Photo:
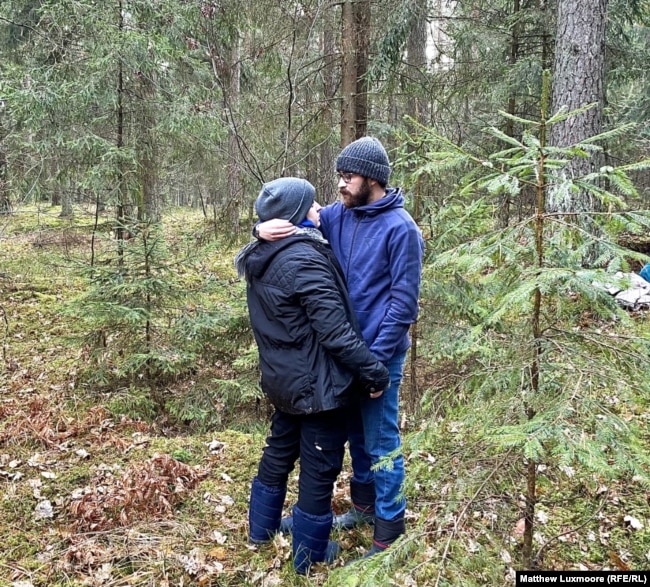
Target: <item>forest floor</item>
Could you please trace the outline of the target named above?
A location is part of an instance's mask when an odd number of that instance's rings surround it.
[[[521,554],[525,467],[507,454],[495,456],[464,440],[462,420],[452,412],[429,418],[427,426],[414,415],[404,419],[404,449],[409,480],[406,489],[408,535],[385,555],[344,567],[345,563],[362,555],[371,544],[371,528],[334,533],[344,552],[331,568],[316,566],[308,577],[297,577],[292,569],[290,536],[278,535],[270,545],[255,547],[247,543],[247,496],[264,441],[266,421],[254,402],[240,409],[249,416],[207,432],[171,425],[160,419],[147,421],[111,408],[110,394],[83,386],[78,378],[87,357],[68,335],[79,326],[61,313],[61,304],[79,291],[80,283],[66,254],[90,246],[87,230],[60,222],[49,208],[38,216],[17,214],[0,220],[0,542],[0,586],[233,586],[319,585],[484,586],[513,585]],[[538,568],[585,570],[650,568],[650,514],[647,491],[631,478],[608,483],[589,473],[541,467],[535,541]],[[340,512],[349,507],[347,488],[350,472],[348,461],[335,489],[334,509]],[[181,393],[191,382],[182,378],[166,385],[165,393]],[[293,477],[285,506],[288,513],[297,488]],[[229,273],[235,247],[223,251]]]

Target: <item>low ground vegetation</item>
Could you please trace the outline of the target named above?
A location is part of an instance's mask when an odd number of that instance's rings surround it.
[[[431,316],[421,322],[419,356],[404,385],[404,440],[407,465],[408,535],[386,554],[360,564],[343,566],[363,553],[372,540],[369,528],[335,534],[344,551],[332,569],[316,567],[308,578],[297,577],[292,570],[290,537],[280,535],[268,546],[252,547],[246,540],[248,491],[263,444],[269,409],[256,387],[255,354],[246,326],[244,290],[231,265],[236,246],[214,241],[200,216],[176,210],[165,220],[166,253],[158,261],[174,274],[165,277],[185,293],[163,309],[151,307],[159,351],[188,355],[188,360],[168,360],[169,370],[152,378],[145,362],[129,369],[111,331],[101,340],[88,338],[87,323],[68,311],[69,304],[87,291],[92,221],[57,219],[57,210],[26,208],[2,219],[0,227],[0,480],[0,537],[0,586],[211,585],[224,587],[249,585],[452,586],[464,587],[512,585],[521,560],[526,462],[516,451],[496,450],[472,427],[480,402],[464,394],[461,383],[476,366],[434,355],[437,332]],[[539,464],[534,563],[541,569],[645,569],[650,565],[650,519],[645,479],[629,475],[612,479],[576,466],[551,461]],[[181,320],[207,314],[217,309],[225,320],[215,322],[207,350],[179,339]],[[647,397],[618,402],[615,388],[606,390],[618,418],[648,431]],[[116,245],[110,232],[96,238],[96,263],[108,262]],[[335,490],[334,510],[347,509],[348,462]],[[647,335],[647,314],[632,316],[642,335]],[[134,320],[122,334],[139,335],[142,323]],[[181,331],[203,340],[205,332],[197,326]],[[293,478],[286,506],[288,513],[297,487]],[[616,330],[616,322],[601,321],[599,328]],[[423,312],[433,312],[430,301],[423,299]],[[639,437],[647,447],[647,431]]]

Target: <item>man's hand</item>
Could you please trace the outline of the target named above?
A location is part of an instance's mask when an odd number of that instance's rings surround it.
[[[296,233],[296,226],[284,219],[272,219],[267,221],[259,223],[256,227],[256,233],[259,238],[269,241],[276,241]]]

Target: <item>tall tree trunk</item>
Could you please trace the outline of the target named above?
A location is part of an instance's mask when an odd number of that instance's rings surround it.
[[[352,0],[345,0],[342,4],[342,11],[341,20],[342,26],[341,103],[340,146],[344,147],[356,139],[356,107],[357,73],[355,11]]]
[[[341,147],[345,146],[354,140],[366,134],[367,130],[368,108],[368,83],[366,75],[368,68],[370,38],[371,0],[345,0],[342,5],[342,75],[341,90],[342,96],[341,119]]]
[[[59,215],[60,218],[70,219],[74,217],[73,202],[73,183],[68,179],[64,181],[66,185],[60,186],[60,197],[61,211]]]
[[[212,201],[215,224],[221,219],[237,235],[240,231],[240,211],[244,205],[242,183],[240,175],[241,164],[240,139],[236,122],[236,115],[239,99],[241,78],[240,55],[240,37],[236,35],[226,43],[219,36],[213,25],[214,20],[210,19],[209,35],[210,58],[214,76],[221,90],[223,109],[223,122],[228,131],[225,147],[228,157],[225,167],[226,177],[226,187],[215,191],[213,185],[210,190]]]
[[[357,78],[356,83],[355,116],[355,139],[366,135],[367,131],[368,111],[368,95],[369,85],[367,76],[369,57],[371,6],[370,0],[358,0],[354,5],[355,14],[354,18],[356,45],[356,74]]]
[[[63,187],[61,184],[61,179],[63,175],[60,168],[61,160],[57,158],[50,161],[49,168],[50,200],[51,207],[61,206]]]
[[[138,220],[150,223],[160,223],[162,214],[162,204],[158,189],[158,177],[156,155],[155,118],[153,107],[156,92],[155,83],[148,75],[143,73],[138,77],[137,92],[140,114],[138,122],[137,154],[138,158],[141,194],[138,203]]]
[[[406,74],[408,82],[404,85],[408,88],[407,107],[407,113],[416,123],[425,124],[428,117],[426,82],[427,60],[426,52],[427,26],[426,17],[428,0],[417,0],[407,42],[407,69]],[[417,322],[411,326],[411,339],[412,343],[409,356],[410,366],[410,384],[406,401],[412,414],[416,414],[421,395],[418,389],[417,367],[419,331]],[[420,222],[422,205],[422,180],[420,176],[417,181],[413,194],[413,216],[416,222]]]
[[[319,179],[317,192],[323,205],[336,201],[338,195],[336,184],[333,180],[333,174],[335,163],[335,156],[332,142],[330,138],[334,123],[334,103],[337,87],[336,71],[334,57],[336,53],[336,44],[333,19],[331,13],[334,11],[329,11],[325,17],[321,40],[322,50],[325,60],[322,77],[324,102],[322,110],[322,126],[326,135],[322,140],[319,154],[321,175]]]
[[[242,184],[240,176],[240,162],[238,140],[235,129],[229,124],[228,151],[229,158],[228,169],[228,194],[229,224],[233,227],[235,234],[240,234],[240,214],[244,205]],[[229,70],[228,84],[229,92],[229,101],[231,105],[235,105],[239,102],[241,76],[239,39],[235,39],[231,51],[231,64]]]
[[[608,0],[559,0],[557,20],[558,24],[554,59],[552,111],[557,112],[562,106],[571,111],[592,103],[597,103],[596,107],[553,125],[550,135],[550,144],[554,146],[569,146],[601,132],[604,95],[604,74],[606,18]],[[548,195],[548,212],[571,214],[570,220],[575,221],[584,234],[596,237],[601,233],[592,214],[600,209],[600,202],[589,192],[582,190],[550,189]],[[594,154],[588,158],[573,158],[560,173],[564,178],[570,180],[579,178],[599,169],[605,161],[601,154]],[[582,260],[582,266],[588,267],[594,264],[599,255],[598,241],[595,237],[585,250]]]
[[[509,66],[514,67],[517,62],[519,56],[520,34],[521,25],[519,19],[519,13],[521,9],[520,0],[513,0],[513,9],[514,23],[512,27],[510,45]],[[510,219],[510,210],[511,202],[509,194],[504,193],[501,197],[499,212],[499,219],[500,225],[504,228],[508,226]],[[517,105],[515,91],[511,87],[507,107],[507,111],[510,115],[515,116]],[[505,133],[513,138],[515,134],[514,121],[510,118],[506,120]]]
[[[427,58],[426,54],[427,32],[427,24],[426,17],[428,0],[417,0],[414,14],[407,42],[407,55],[406,59],[407,65],[407,84],[410,88],[407,99],[407,112],[410,117],[419,123],[426,124],[428,116],[428,106],[426,82]]]
[[[11,203],[9,197],[7,182],[7,163],[5,145],[0,137],[0,215],[7,215],[11,214]]]
[[[115,231],[118,247],[117,246],[119,261],[121,264],[123,259],[124,239],[126,234],[125,228],[127,224],[127,218],[129,214],[127,202],[127,195],[126,175],[122,158],[120,158],[117,164],[117,194],[116,227]],[[121,59],[118,64],[117,92],[116,131],[116,146],[118,151],[124,148],[124,136],[125,132],[124,119],[124,97],[125,91],[124,82],[123,65]],[[118,6],[119,10],[118,33],[122,36],[124,28],[124,14],[122,0],[120,0]]]
[[[554,146],[569,146],[601,132],[604,95],[604,76],[606,17],[608,0],[559,0],[557,20],[558,24],[554,59],[552,112],[556,113],[562,106],[571,111],[591,103],[598,103],[596,107],[552,126],[550,134],[550,144]],[[551,192],[548,210],[555,212],[589,212],[598,210],[598,202],[585,192],[565,192],[561,198],[557,192]],[[580,177],[600,168],[603,160],[599,155],[588,158],[574,158],[565,169],[566,176],[572,179]]]
[[[4,115],[7,104],[4,100],[0,100],[0,215],[10,215],[12,210],[9,196],[8,183],[7,181],[8,175],[7,154],[5,140],[7,134],[4,123]]]

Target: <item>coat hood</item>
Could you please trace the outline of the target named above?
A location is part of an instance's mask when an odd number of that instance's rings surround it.
[[[369,216],[373,216],[390,209],[400,208],[404,208],[405,199],[401,188],[397,187],[393,188],[388,188],[385,196],[376,201],[369,204],[351,209],[354,213]]]
[[[235,257],[235,266],[240,277],[245,276],[247,280],[259,277],[263,275],[272,259],[279,253],[296,242],[301,241],[313,242],[314,241],[326,243],[318,229],[299,228],[297,233],[293,235],[274,242],[261,240],[254,241],[244,246]]]

